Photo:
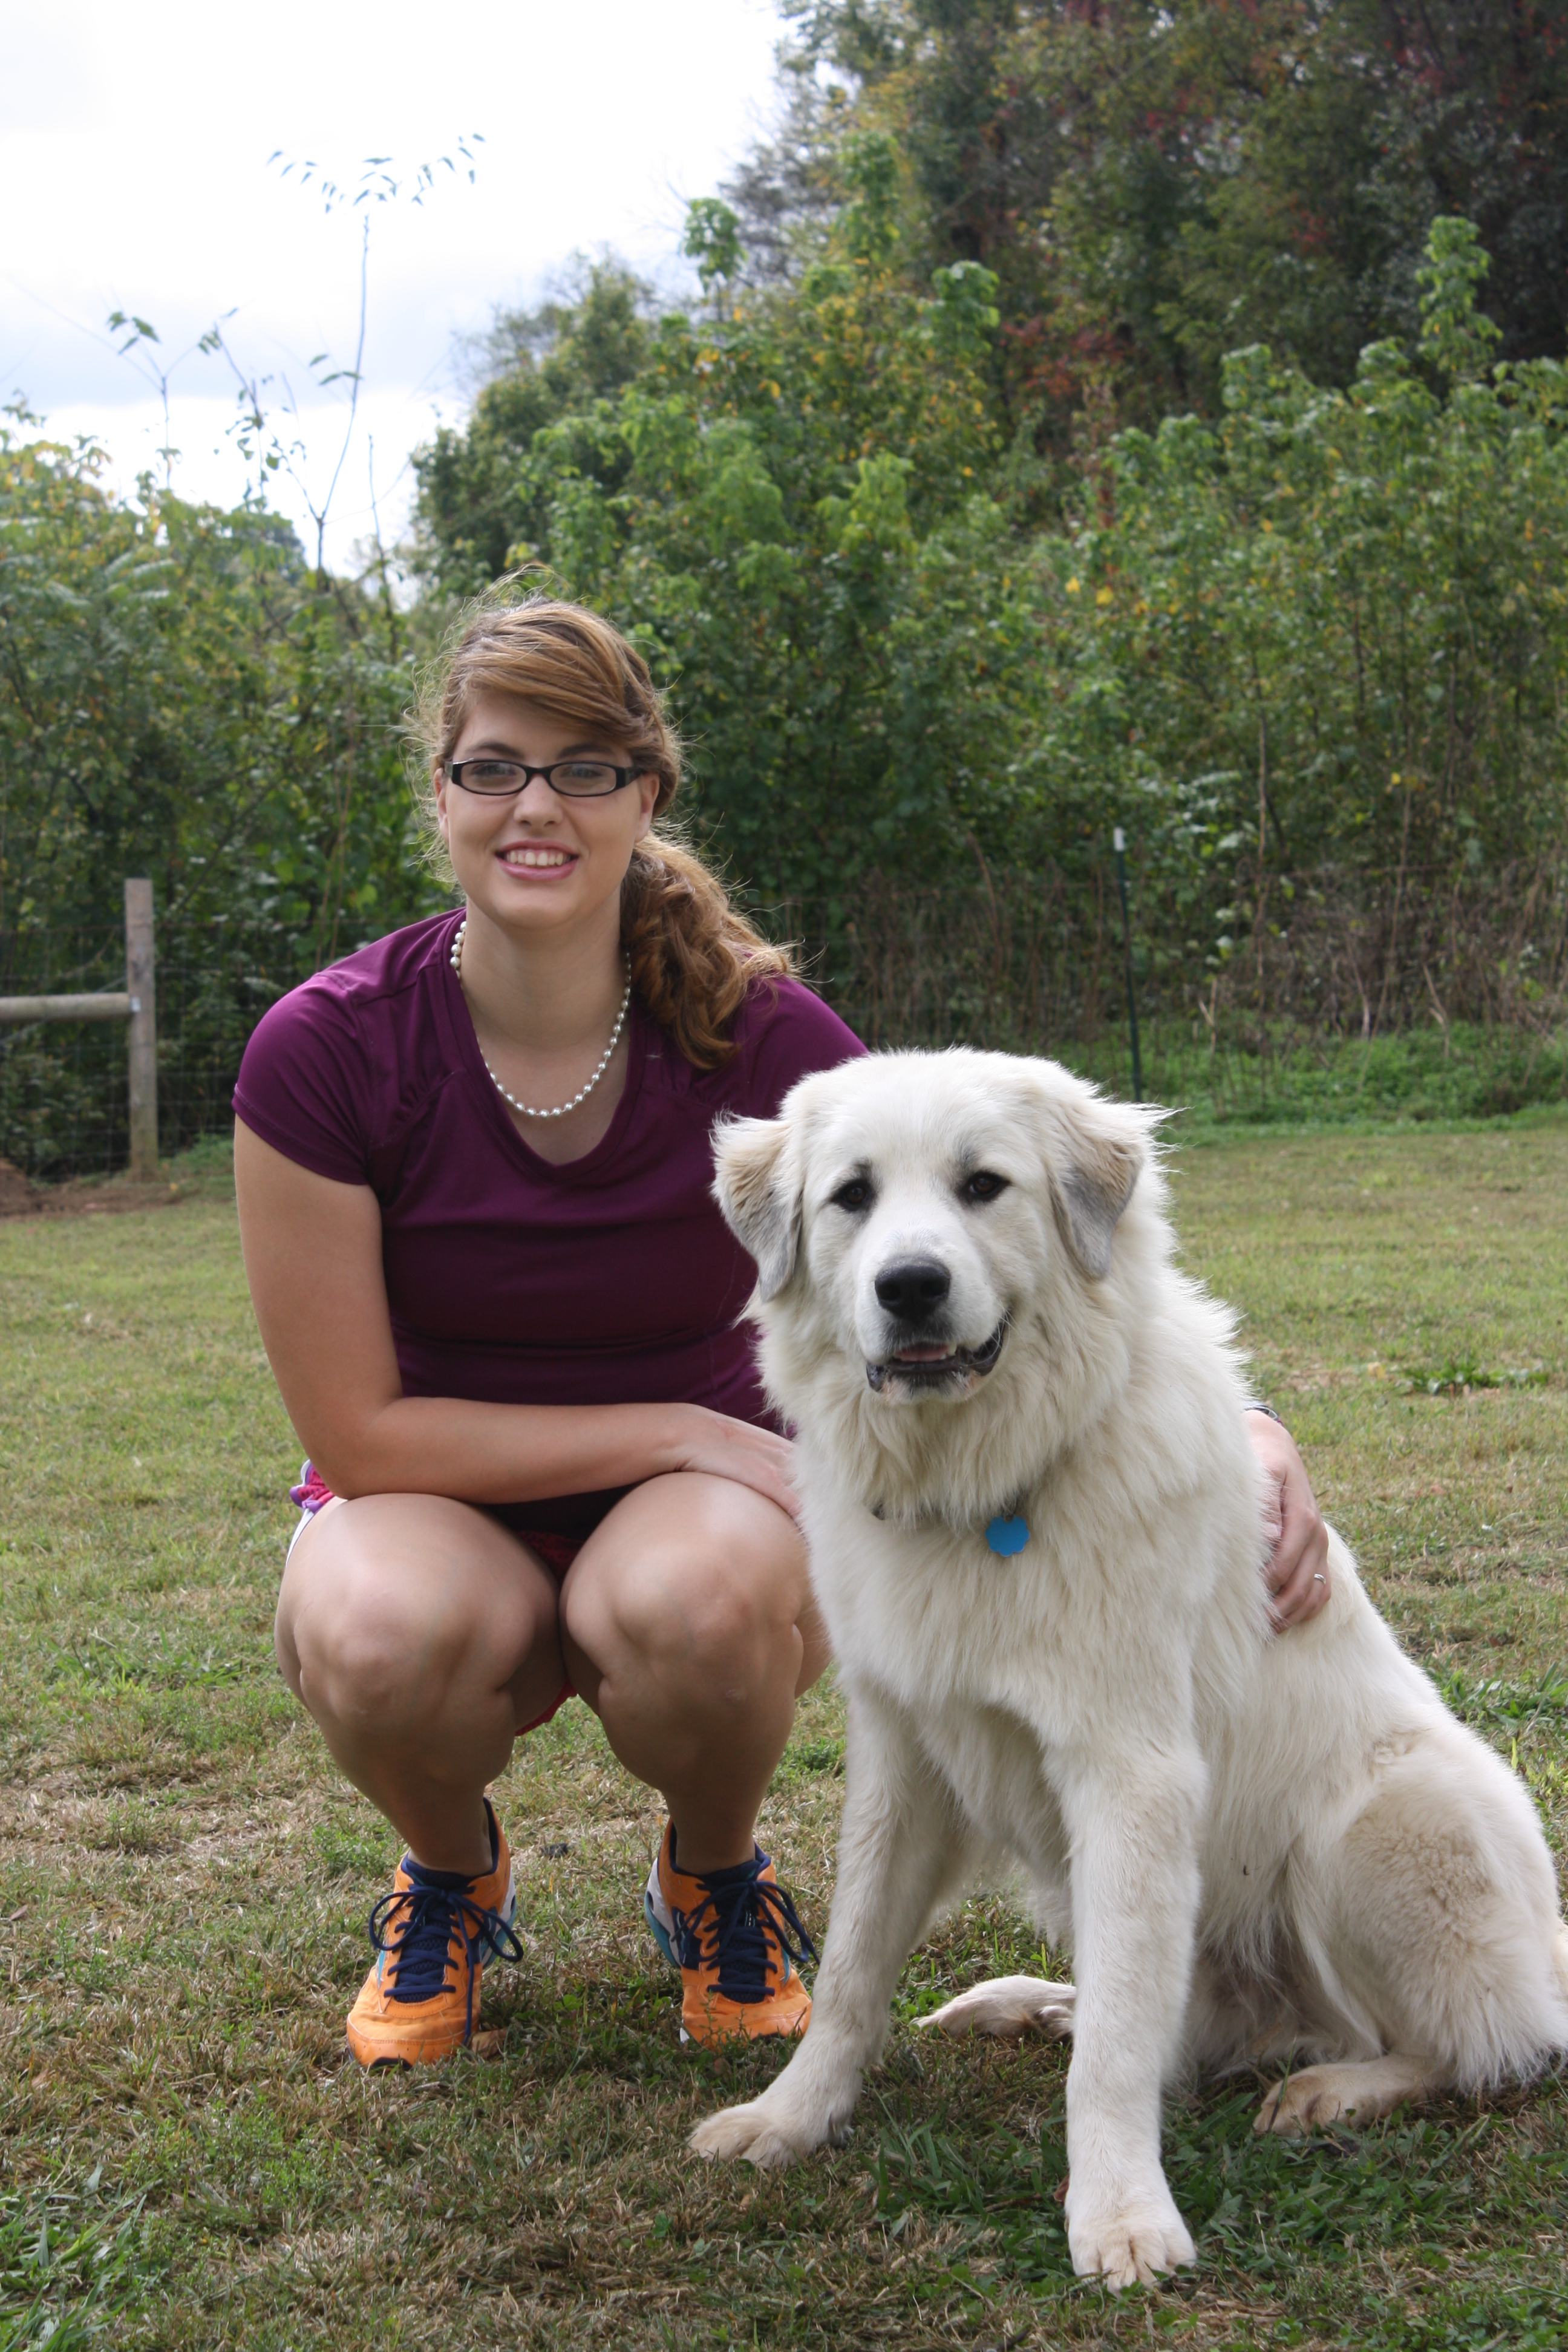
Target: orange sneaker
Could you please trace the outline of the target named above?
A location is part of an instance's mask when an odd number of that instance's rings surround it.
[[[712,2049],[734,2040],[796,2036],[805,2031],[812,1999],[795,1969],[816,1954],[788,1894],[778,1885],[770,1858],[757,1847],[751,1862],[699,1876],[677,1868],[673,1823],[668,1823],[653,1864],[645,1895],[645,1916],[666,1958],[682,1971],[681,2039]]]
[[[370,1937],[378,1957],[348,2016],[347,2037],[353,2055],[364,2066],[437,2063],[470,2039],[478,2015],[482,1958],[489,1953],[512,1961],[522,1958],[521,1947],[512,1930],[515,1897],[509,1848],[493,1810],[486,1799],[492,1857],[489,1872],[472,1878],[427,1869],[405,1853],[397,1870],[393,1891],[379,1900],[370,1915]]]

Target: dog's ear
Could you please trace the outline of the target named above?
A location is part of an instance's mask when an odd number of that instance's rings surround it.
[[[713,1130],[715,1169],[714,1195],[731,1231],[758,1265],[758,1297],[764,1302],[774,1297],[788,1282],[795,1266],[801,1228],[801,1192],[789,1119],[748,1118],[721,1120]]]
[[[1074,1082],[1068,1092],[1051,1088],[1047,1102],[1048,1136],[1047,1160],[1058,1220],[1071,1252],[1087,1275],[1100,1280],[1110,1273],[1114,1232],[1130,1202],[1148,1156],[1148,1117],[1131,1107],[1107,1101]]]

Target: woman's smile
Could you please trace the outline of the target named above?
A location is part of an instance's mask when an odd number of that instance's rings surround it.
[[[560,874],[578,863],[578,854],[560,846],[511,844],[496,852],[498,861],[510,872],[525,871],[531,874]]]

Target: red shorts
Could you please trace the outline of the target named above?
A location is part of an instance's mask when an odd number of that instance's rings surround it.
[[[510,1529],[540,1559],[560,1589],[584,1539],[545,1530]],[[313,1516],[336,1496],[308,1459],[302,1465],[300,1481],[289,1489],[290,1500],[298,1506],[301,1516],[290,1539],[289,1550]],[[520,1735],[543,1725],[576,1693],[568,1679],[547,1708],[519,1729]]]

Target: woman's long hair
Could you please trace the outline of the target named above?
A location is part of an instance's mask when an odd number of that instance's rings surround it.
[[[791,953],[770,943],[732,907],[720,880],[694,852],[658,826],[681,781],[681,746],[643,658],[617,630],[595,613],[568,602],[536,595],[510,605],[484,604],[470,614],[453,647],[425,684],[411,719],[426,758],[422,800],[435,862],[451,875],[435,823],[435,776],[449,759],[477,696],[489,690],[523,697],[552,717],[582,724],[591,737],[624,750],[629,762],[658,778],[654,831],[637,845],[622,889],[620,937],[637,993],[647,1013],[671,1034],[683,1055],[700,1070],[720,1067],[735,1050],[728,1030],[752,981],[794,971]]]

